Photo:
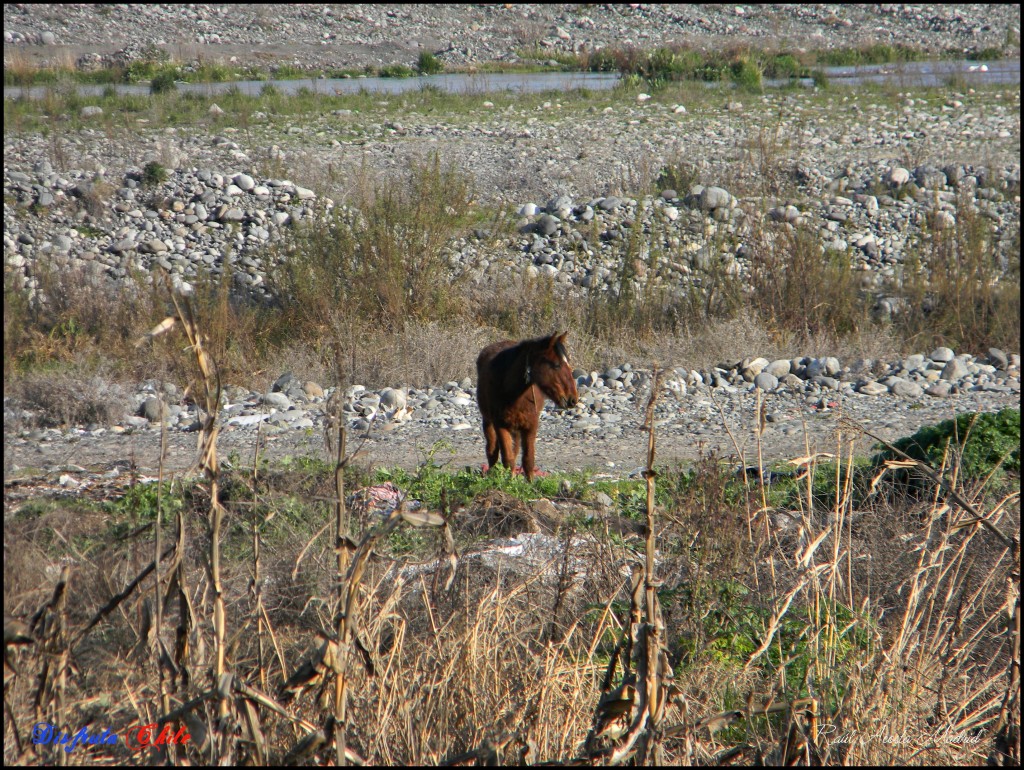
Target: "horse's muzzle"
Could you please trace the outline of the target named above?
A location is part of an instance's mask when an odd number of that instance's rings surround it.
[[[559,406],[563,409],[568,409],[572,408],[576,406],[578,402],[578,397],[575,395],[567,395],[562,398],[559,402]]]

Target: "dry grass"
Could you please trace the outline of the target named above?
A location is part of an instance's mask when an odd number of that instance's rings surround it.
[[[88,372],[88,367],[76,367],[75,370],[55,372],[33,372],[15,380],[6,393],[30,413],[20,427],[71,427],[79,425],[93,425],[104,426],[121,423],[132,410],[132,403],[125,389],[106,373],[99,371]]]

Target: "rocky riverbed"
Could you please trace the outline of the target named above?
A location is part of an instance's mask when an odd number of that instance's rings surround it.
[[[63,64],[86,57],[85,62],[131,60],[132,52],[156,45],[180,59],[233,61],[248,65],[285,64],[312,72],[400,63],[413,66],[422,51],[432,53],[448,66],[516,62],[528,50],[533,58],[581,52],[610,46],[647,48],[680,42],[704,48],[743,45],[789,49],[818,49],[875,44],[902,45],[937,53],[998,48],[1020,38],[1020,8],[1012,4],[909,5],[905,4],[801,4],[739,5],[621,4],[365,5],[263,4],[115,5],[107,6],[9,3],[4,6],[4,62],[17,54],[38,63]]]
[[[820,249],[845,253],[881,318],[903,310],[884,288],[918,246],[955,229],[963,216],[982,224],[1003,267],[1019,262],[1020,88],[916,90],[887,90],[765,93],[626,92],[588,97],[475,95],[458,110],[438,112],[427,97],[387,97],[295,116],[259,110],[240,118],[212,102],[192,125],[169,125],[156,114],[129,123],[93,104],[58,117],[51,131],[4,129],[4,273],[37,293],[42,272],[53,269],[99,287],[162,267],[185,293],[201,274],[230,270],[238,291],[269,297],[270,247],[303,222],[345,202],[359,169],[383,179],[430,151],[457,162],[472,178],[477,204],[512,222],[510,227],[479,230],[446,246],[448,270],[487,291],[523,274],[548,275],[570,293],[619,292],[625,279],[638,290],[684,291],[715,270],[741,278],[750,272],[754,239],[799,229],[813,234]],[[882,39],[925,47],[997,44],[1019,23],[1019,6],[969,6],[769,6],[763,7],[595,6],[573,13],[551,7],[369,6],[330,7],[140,6],[26,6],[5,5],[5,53],[51,54],[65,44],[101,53],[131,40],[169,45],[189,35],[200,46],[236,46],[254,56],[285,42],[273,36],[285,30],[302,67],[343,66],[426,49],[451,62],[505,61],[523,23],[552,51],[617,42],[650,45],[691,34],[708,43],[770,35],[814,46]],[[758,393],[765,406],[764,454],[771,460],[834,449],[839,414],[890,440],[957,413],[1019,405],[1020,363],[1016,351],[937,349],[898,359],[797,355],[769,360],[760,349],[698,369],[689,361],[669,361],[655,419],[661,460],[668,462],[710,450],[752,453]],[[159,458],[160,387],[168,404],[169,468],[191,465],[197,415],[182,398],[181,386],[145,382],[118,393],[124,408],[105,424],[50,427],[52,417],[5,396],[5,475],[79,466],[83,473],[132,463],[153,471]],[[362,459],[383,465],[415,465],[441,438],[451,443],[435,459],[473,466],[484,460],[471,370],[451,382],[366,383],[342,393],[353,437],[368,433]],[[582,404],[570,412],[545,411],[537,454],[541,469],[609,468],[633,470],[646,454],[646,435],[639,430],[650,386],[649,361],[606,360],[578,372]],[[264,392],[229,386],[222,416],[221,454],[249,462],[259,437],[274,458],[322,452],[323,407],[332,390],[296,370]],[[665,168],[687,171],[686,189],[660,185],[658,194],[630,195],[629,190],[650,189]],[[467,31],[457,44],[442,38],[457,20]],[[153,161],[168,171],[166,179],[146,178],[145,167]]]

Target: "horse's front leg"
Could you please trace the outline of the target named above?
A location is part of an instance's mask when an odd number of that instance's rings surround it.
[[[524,475],[528,482],[532,482],[534,473],[535,461],[535,447],[537,432],[537,428],[536,428],[521,431],[523,447],[522,465]]]

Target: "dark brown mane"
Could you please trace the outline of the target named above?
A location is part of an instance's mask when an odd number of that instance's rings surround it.
[[[483,349],[477,359],[478,383],[478,400],[482,416],[488,464],[494,466],[500,454],[502,463],[512,468],[521,442],[523,447],[522,468],[528,480],[533,478],[536,434],[545,396],[562,408],[571,408],[578,402],[578,395],[568,360],[564,333],[518,342],[507,340],[490,345]]]

